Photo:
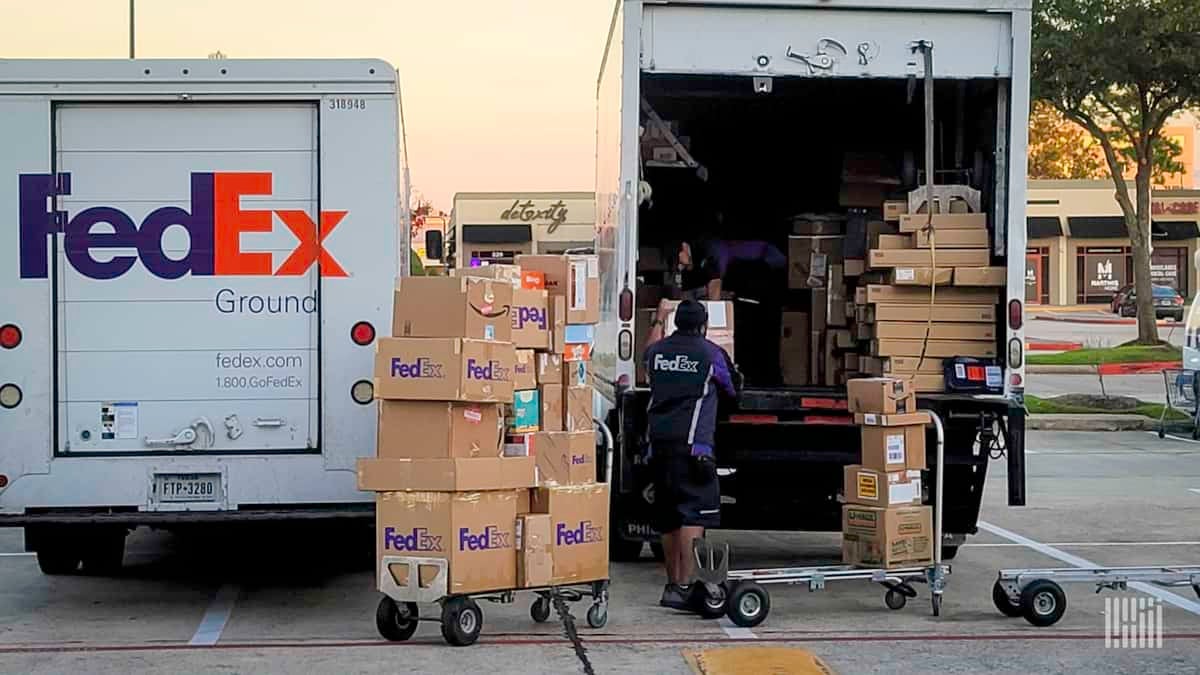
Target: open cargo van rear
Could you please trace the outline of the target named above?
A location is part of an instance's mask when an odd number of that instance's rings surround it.
[[[947,420],[945,516],[948,553],[975,530],[989,458],[1007,455],[1010,505],[1024,504],[1023,321],[1026,120],[1028,115],[1030,3],[989,0],[674,1],[647,3],[625,0],[617,1],[597,88],[597,241],[604,299],[595,355],[602,410],[617,436],[614,476],[615,555],[630,555],[655,534],[648,524],[648,502],[654,498],[644,474],[646,388],[638,364],[653,310],[663,298],[679,297],[676,273],[680,241],[706,251],[752,244],[760,260],[727,267],[722,286],[732,301],[735,359],[747,382],[737,405],[724,411],[716,442],[722,485],[722,526],[737,529],[839,530],[843,466],[858,462],[859,434],[845,408],[846,378],[859,374],[859,356],[895,366],[898,358],[875,358],[891,348],[920,378],[921,403]],[[886,342],[867,322],[866,290],[891,284],[888,270],[868,270],[873,234],[898,231],[883,224],[885,200],[907,201],[925,182],[924,46],[932,45],[934,93],[934,176],[938,189],[978,198],[949,208],[975,211],[980,230],[963,238],[977,248],[964,253],[945,232],[939,267],[991,268],[993,288],[939,288],[944,300],[930,309],[928,297],[890,306],[902,346]],[[941,376],[942,358],[974,356],[1001,368],[992,394],[946,393]],[[925,318],[949,301],[966,302],[979,314],[925,346]],[[796,279],[797,267],[807,267],[812,234],[836,240],[817,292]],[[844,277],[844,293],[833,291],[828,279]],[[956,330],[972,341],[950,340]],[[791,340],[796,330],[813,339]]]

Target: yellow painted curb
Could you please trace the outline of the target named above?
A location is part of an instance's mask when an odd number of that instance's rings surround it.
[[[696,675],[723,675],[753,673],[776,675],[836,675],[823,660],[804,649],[783,647],[753,647],[747,646],[688,651],[683,653],[685,659]]]

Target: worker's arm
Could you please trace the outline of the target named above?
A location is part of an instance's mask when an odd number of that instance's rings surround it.
[[[718,387],[721,393],[730,398],[737,398],[737,391],[733,380],[732,363],[724,349],[709,341],[710,356],[712,363],[712,378]]]
[[[720,278],[716,278],[709,281],[706,286],[706,296],[709,301],[719,301],[723,298],[721,297],[722,287],[722,283]]]
[[[663,339],[665,331],[665,322],[670,315],[672,307],[665,302],[660,302],[653,320],[650,329],[646,342],[646,347]]]

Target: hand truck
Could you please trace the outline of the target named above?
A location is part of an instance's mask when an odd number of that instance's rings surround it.
[[[944,463],[945,432],[940,416],[927,410],[937,434],[935,467],[936,471],[934,495],[934,552],[932,565],[892,569],[864,568],[846,565],[740,570],[728,571],[728,545],[718,551],[700,538],[692,543],[696,559],[696,579],[699,597],[693,596],[693,602],[701,614],[708,618],[716,618],[724,614],[737,626],[750,628],[761,624],[768,616],[770,609],[770,596],[765,586],[776,584],[807,585],[810,592],[823,590],[828,582],[857,580],[878,583],[887,589],[884,600],[887,607],[895,611],[903,608],[909,599],[918,596],[912,583],[928,583],[931,591],[931,608],[934,616],[940,616],[942,600],[950,567],[942,562]]]
[[[1057,623],[1065,613],[1067,606],[1065,594],[1060,584],[1079,583],[1095,584],[1097,594],[1102,590],[1127,590],[1128,584],[1140,582],[1166,588],[1191,586],[1200,599],[1200,565],[1153,567],[1005,569],[1000,570],[992,591],[993,603],[1000,612],[1008,617],[1023,617],[1033,626],[1046,627]]]

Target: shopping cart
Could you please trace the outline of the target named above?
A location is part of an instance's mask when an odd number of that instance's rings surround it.
[[[1166,397],[1166,403],[1160,416],[1158,436],[1165,439],[1169,424],[1179,424],[1185,428],[1190,427],[1191,439],[1200,440],[1200,378],[1195,370],[1179,369],[1163,369]],[[1186,413],[1188,417],[1186,421],[1175,419],[1168,419],[1170,410]]]

